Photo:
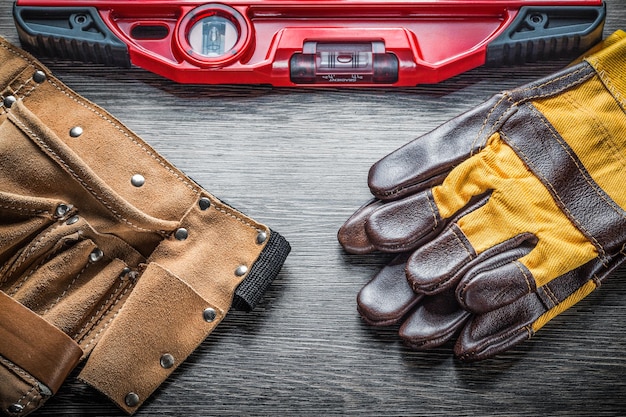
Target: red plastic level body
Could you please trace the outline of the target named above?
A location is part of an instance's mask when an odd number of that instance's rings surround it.
[[[426,83],[435,83],[482,65],[509,65],[578,54],[601,39],[605,10],[602,0],[485,0],[471,1],[449,0],[393,1],[341,0],[234,0],[210,3],[195,0],[16,0],[14,12],[22,43],[41,54],[90,61],[109,61],[114,51],[126,53],[128,62],[180,83],[217,84],[268,84],[285,87],[306,86],[411,86]],[[93,48],[100,52],[90,59],[84,48]],[[72,46],[76,53],[67,52]]]

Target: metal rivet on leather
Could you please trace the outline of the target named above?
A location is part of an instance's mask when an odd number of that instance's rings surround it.
[[[181,241],[187,239],[188,235],[188,233],[187,229],[183,228],[180,228],[175,231],[174,236],[176,239]]]
[[[138,174],[136,174],[132,176],[131,180],[131,184],[136,187],[140,187],[144,185],[145,183],[145,179],[142,175]]]
[[[71,207],[67,205],[63,204],[60,204],[56,207],[54,216],[57,218],[62,218],[69,212]]]
[[[257,244],[261,244],[265,242],[267,238],[267,233],[263,231],[259,231],[256,239]]]
[[[5,107],[9,108],[18,100],[12,95],[8,95],[10,96],[6,96],[3,101]]]
[[[131,272],[131,269],[128,267],[124,267],[119,275],[120,279],[124,280]]]
[[[243,265],[240,265],[235,271],[235,275],[240,277],[246,274],[248,270],[247,266]]]
[[[203,197],[199,199],[199,206],[202,211],[206,210],[211,207],[211,202],[209,198]]]
[[[217,315],[216,311],[212,308],[208,307],[210,308],[206,308],[203,312],[203,317],[206,322],[210,322],[209,323],[214,321]]]
[[[38,382],[38,388],[42,397],[49,397],[53,395],[52,391],[45,385],[40,382]]]
[[[139,403],[139,395],[133,392],[130,392],[126,395],[125,400],[125,404],[130,407],[136,407]]]
[[[79,126],[75,126],[70,129],[69,133],[71,137],[76,138],[82,135],[83,133],[83,129]]]
[[[102,250],[98,248],[96,248],[90,253],[89,257],[89,261],[93,263],[97,262],[103,258],[104,254]]]
[[[17,414],[22,412],[24,408],[22,405],[15,403],[17,404],[11,404],[7,409],[8,413],[13,414]]]
[[[74,224],[79,221],[79,216],[73,216],[66,221],[66,225],[70,225]]]
[[[167,353],[161,356],[160,360],[160,364],[162,368],[167,369],[171,368],[174,365],[175,361],[174,357],[171,354]]]
[[[38,70],[34,73],[33,78],[33,80],[37,83],[41,83],[45,81],[47,77],[45,73],[43,71],[39,70]]]

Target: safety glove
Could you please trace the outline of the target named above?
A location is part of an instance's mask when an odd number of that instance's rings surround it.
[[[0,413],[15,416],[27,415],[55,393],[80,360],[86,360],[78,378],[99,390],[128,413],[132,413],[210,333],[232,307],[251,310],[280,269],[291,247],[279,234],[226,204],[200,187],[107,112],[68,89],[42,65],[25,52],[0,39],[0,251]]]
[[[537,82],[494,96],[491,100],[386,156],[369,170],[369,187],[376,199],[359,209],[342,227],[337,235],[343,247],[350,253],[388,252],[401,254],[362,290],[358,298],[360,312],[370,324],[387,324],[400,321],[410,313],[399,332],[410,346],[426,348],[442,344],[463,327],[455,348],[458,357],[469,360],[486,358],[503,351],[529,337],[546,322],[587,295],[623,260],[626,237],[626,193],[620,181],[626,165],[626,72],[626,33],[617,31],[604,44],[579,63]]]

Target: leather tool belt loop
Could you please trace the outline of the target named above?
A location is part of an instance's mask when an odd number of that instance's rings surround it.
[[[132,413],[207,336],[232,308],[252,310],[280,269],[290,250],[288,242],[274,231],[248,217],[204,190],[108,113],[72,91],[31,56],[0,38],[0,150],[3,160],[0,172],[0,342],[0,413],[24,415],[39,407],[54,392],[81,359],[87,361],[78,378],[98,389],[128,413]]]
[[[83,352],[76,342],[63,332],[4,293],[0,291],[0,341],[0,356],[19,366],[43,384],[42,389],[46,389],[55,394],[65,379],[78,363]]]

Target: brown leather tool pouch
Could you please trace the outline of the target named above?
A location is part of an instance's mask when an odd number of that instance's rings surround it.
[[[81,360],[87,360],[79,378],[98,389],[127,412],[132,414],[181,362],[202,342],[233,306],[251,310],[279,271],[291,247],[279,234],[227,205],[197,185],[111,115],[66,87],[33,58],[0,38],[0,413],[21,416],[33,411],[58,390],[64,380]]]

